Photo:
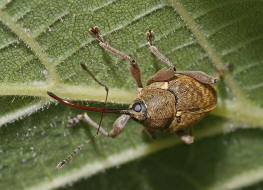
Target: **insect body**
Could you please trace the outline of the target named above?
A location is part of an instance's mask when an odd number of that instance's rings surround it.
[[[71,120],[69,122],[73,124],[81,120],[83,120],[98,130],[94,138],[100,133],[108,137],[115,137],[121,133],[129,119],[132,118],[139,122],[144,126],[144,130],[153,137],[156,130],[171,133],[176,133],[182,141],[188,144],[192,143],[194,139],[191,133],[187,134],[184,129],[190,128],[191,129],[194,124],[200,120],[210,111],[216,107],[217,99],[216,90],[213,84],[217,82],[218,77],[210,76],[203,72],[199,71],[177,71],[173,64],[165,57],[163,56],[153,44],[153,32],[151,31],[147,32],[147,35],[149,43],[149,50],[160,59],[163,63],[167,64],[169,68],[164,68],[160,70],[148,80],[145,88],[144,89],[141,81],[140,70],[136,60],[105,43],[103,39],[99,34],[98,27],[93,27],[90,30],[95,36],[98,41],[100,46],[106,50],[112,53],[122,57],[130,62],[130,67],[131,73],[137,84],[137,97],[129,107],[130,108],[124,110],[99,108],[95,108],[77,105],[62,99],[48,91],[48,95],[62,103],[85,110],[106,113],[111,113],[122,114],[114,123],[113,128],[109,133],[105,130],[99,125],[89,118],[89,117],[86,113],[79,115]],[[78,147],[64,160],[57,165],[57,168],[61,168],[67,161],[71,159],[74,154],[85,144],[90,141],[86,141]],[[82,68],[90,73],[93,78],[108,91],[107,87],[96,79],[94,75],[88,70],[86,66],[82,64]]]
[[[141,122],[148,131],[153,133],[155,129],[166,132],[174,132],[181,131],[199,121],[206,113],[210,111],[216,107],[216,91],[214,86],[210,84],[204,84],[188,76],[180,74],[174,74],[174,76],[171,80],[164,82],[154,82],[150,84],[144,89],[139,90],[136,98],[132,105],[133,110],[137,107],[142,109],[138,109],[139,112],[134,111],[132,117]],[[187,143],[192,143],[191,138],[190,141],[183,141]]]

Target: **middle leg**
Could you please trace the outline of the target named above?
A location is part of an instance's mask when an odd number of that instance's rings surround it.
[[[159,59],[169,67],[168,69],[166,68],[164,68],[160,70],[147,80],[146,85],[147,83],[147,86],[151,84],[151,83],[158,82],[166,82],[171,80],[174,78],[176,69],[174,65],[163,55],[158,51],[157,47],[153,45],[153,41],[154,35],[152,31],[150,30],[146,33],[149,44],[149,50]]]
[[[136,81],[138,88],[143,88],[143,86],[141,80],[141,76],[139,67],[135,59],[134,59],[122,52],[114,48],[108,44],[104,42],[104,40],[100,34],[99,35],[99,30],[97,26],[90,28],[90,32],[94,34],[96,38],[99,42],[99,45],[106,50],[127,60],[130,62],[130,70],[133,77]]]
[[[154,34],[153,31],[149,30],[146,34],[149,44],[149,50],[158,58],[170,68],[171,70],[176,71],[176,69],[174,65],[162,54],[158,51],[157,47],[153,45]]]

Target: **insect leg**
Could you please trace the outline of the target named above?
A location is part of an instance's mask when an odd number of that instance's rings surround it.
[[[68,125],[71,126],[75,125],[81,121],[83,117],[83,114],[78,114],[77,116],[68,120]]]
[[[230,70],[233,65],[228,62],[227,62],[224,67],[223,69],[217,69],[216,72],[216,76],[218,79],[219,81],[220,77],[222,77],[222,75],[223,75]]]
[[[181,131],[177,131],[176,133],[178,136],[184,143],[189,144],[193,143],[194,141],[194,137],[191,135],[186,134],[183,130],[179,130]]]
[[[176,71],[176,73],[188,76],[195,79],[200,82],[206,84],[216,84],[214,83],[218,82],[219,78],[217,77],[211,76],[201,71]]]
[[[172,68],[172,70],[176,71],[176,69],[174,65],[162,54],[158,51],[157,47],[153,45],[153,41],[154,35],[153,31],[150,30],[146,33],[147,37],[147,38],[149,42],[149,50],[158,58],[164,63],[168,65],[168,67]]]
[[[173,79],[175,75],[175,72],[173,70],[165,68],[161,69],[151,77],[147,80],[146,84],[147,86],[155,82],[165,82],[169,81]]]
[[[100,131],[103,135],[104,129],[101,128],[102,121],[104,113],[105,112],[101,112],[101,116],[99,124],[97,128],[97,131],[95,135],[90,139],[85,141],[76,148],[69,154],[67,158],[57,164],[56,168],[59,169],[75,155],[84,145],[89,143],[90,141],[95,139],[98,135]],[[83,64],[81,64],[83,70],[87,71],[92,78],[100,85],[104,87],[106,92],[106,95],[104,103],[104,109],[105,111],[108,96],[108,92],[109,90],[107,86],[102,83],[98,80],[97,79],[89,69]],[[78,123],[81,119],[85,119],[85,115],[86,116],[88,115],[85,113],[80,115],[68,121],[69,124],[74,124]]]
[[[88,114],[84,113],[83,116],[82,120],[84,121],[96,129],[99,130],[100,133],[107,137],[111,137],[113,138],[120,134],[124,128],[126,124],[130,117],[131,116],[127,115],[124,114],[117,118],[113,125],[113,129],[109,132],[108,132],[103,128],[101,127],[88,116]]]
[[[224,68],[216,71],[216,75],[215,76],[211,76],[201,71],[179,71],[175,72],[177,73],[189,76],[197,80],[202,83],[207,84],[213,84],[219,81],[220,77],[231,68],[232,65],[228,63],[227,63]]]
[[[130,62],[130,70],[133,77],[136,81],[138,88],[143,88],[141,80],[141,76],[139,67],[135,59],[134,59],[122,52],[114,48],[108,44],[104,42],[104,39],[99,34],[99,30],[97,26],[90,28],[90,32],[94,34],[97,40],[99,41],[99,45],[106,50],[127,60]]]
[[[106,106],[108,95],[108,91],[109,91],[108,87],[98,80],[90,70],[83,64],[81,64],[82,69],[88,72],[91,77],[101,86],[105,88],[106,94],[105,100],[104,103],[104,108],[105,110]],[[102,121],[104,113],[102,111],[100,120],[99,124],[99,128],[97,130],[97,134],[98,134]]]
[[[124,128],[127,122],[130,118],[130,116],[124,114],[119,117],[114,123],[113,125],[113,129],[109,132],[108,132],[102,127],[91,119],[86,113],[82,113],[84,114],[78,115],[78,121],[82,120],[86,122],[96,129],[97,129],[97,132],[92,138],[85,141],[81,144],[76,147],[65,159],[57,164],[56,168],[59,169],[63,167],[68,161],[72,159],[72,158],[84,145],[89,143],[89,142],[94,140],[98,135],[98,131],[99,132],[105,136],[107,137],[111,137],[113,138],[120,134]]]

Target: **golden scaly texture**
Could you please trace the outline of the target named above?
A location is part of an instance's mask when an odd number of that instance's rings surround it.
[[[159,130],[169,132],[175,132],[186,128],[191,126],[201,120],[208,112],[212,110],[216,107],[217,101],[216,89],[214,85],[210,84],[204,84],[188,76],[180,74],[175,74],[174,78],[167,82],[153,82],[140,92],[134,102],[142,101],[146,105],[147,113],[145,113],[145,117],[141,117],[141,113],[134,113],[133,117],[137,120],[141,122],[147,129],[152,130]]]

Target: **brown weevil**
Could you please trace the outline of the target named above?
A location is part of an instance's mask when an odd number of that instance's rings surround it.
[[[123,110],[113,109],[96,108],[78,105],[62,99],[48,91],[48,95],[64,104],[86,110],[103,113],[112,113],[121,114],[121,116],[114,122],[112,131],[108,132],[101,127],[101,120],[99,124],[95,123],[86,113],[77,116],[77,117],[70,120],[71,125],[78,122],[78,121],[83,120],[93,127],[97,129],[97,134],[93,136],[92,140],[100,133],[105,136],[114,138],[121,133],[130,117],[142,124],[145,132],[154,137],[154,132],[159,131],[171,133],[176,133],[182,141],[188,144],[192,143],[194,140],[191,130],[192,126],[203,118],[207,113],[215,108],[217,103],[217,96],[216,89],[214,85],[218,80],[219,76],[216,77],[210,76],[201,71],[177,71],[174,65],[164,56],[163,56],[153,44],[153,33],[151,30],[146,33],[149,44],[149,50],[158,58],[169,67],[159,70],[156,74],[149,78],[144,89],[142,84],[140,70],[136,60],[114,48],[107,44],[99,33],[98,27],[93,27],[89,30],[95,36],[98,41],[100,46],[106,50],[127,60],[130,62],[130,71],[137,84],[137,96],[128,109]],[[80,149],[92,139],[90,139],[77,147],[68,157],[57,165],[57,168],[61,168]],[[89,71],[85,65],[81,64],[82,68],[88,72],[96,82],[105,87],[108,95],[108,88],[102,83],[97,80],[93,74]],[[190,129],[189,133],[185,133],[186,129]],[[223,72],[225,70],[221,70],[219,74]]]

